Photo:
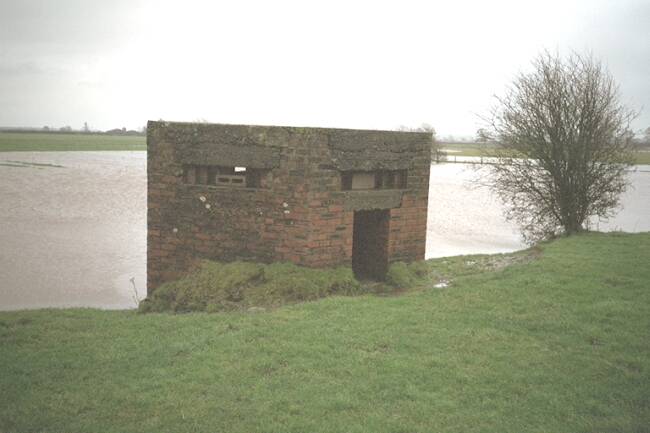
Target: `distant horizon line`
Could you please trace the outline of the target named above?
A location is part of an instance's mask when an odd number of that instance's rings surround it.
[[[100,129],[91,129],[85,130],[82,128],[73,128],[68,125],[59,127],[55,126],[46,125],[42,126],[0,126],[0,132],[15,132],[70,133],[87,133],[87,134],[125,131],[123,132],[137,133],[142,135],[146,135],[146,125],[136,129],[131,129],[124,127],[116,128],[112,128],[104,130]],[[435,135],[439,140],[450,139],[464,142],[474,140],[476,134],[454,134]],[[219,123],[217,122],[209,122],[201,120],[196,122],[188,121],[184,121],[184,123]],[[399,125],[391,129],[381,129],[384,130],[397,130],[405,125]],[[165,121],[174,122],[174,121],[163,119],[157,121]],[[329,128],[333,130],[338,128]],[[321,127],[326,129],[329,127]]]

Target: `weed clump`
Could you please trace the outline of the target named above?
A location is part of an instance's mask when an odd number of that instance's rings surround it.
[[[429,280],[430,270],[426,261],[417,261],[412,263],[396,262],[390,265],[386,275],[386,283],[394,288],[401,289],[409,288],[422,285]]]
[[[265,264],[239,261],[228,263],[203,261],[197,271],[175,281],[168,282],[160,286],[146,299],[139,304],[139,312],[187,312],[198,311],[215,312],[248,310],[258,311],[283,305],[315,300],[334,295],[347,296],[365,294],[386,295],[402,293],[406,290],[446,287],[457,278],[488,272],[493,272],[518,263],[525,263],[540,255],[534,249],[510,254],[488,256],[484,255],[450,257],[409,263],[399,262],[390,264],[384,281],[358,281],[349,267],[318,269],[303,267],[290,263]]]
[[[204,261],[197,272],[192,273],[178,280],[166,283],[157,288],[153,294],[140,303],[139,311],[144,312],[161,312],[166,311],[179,312],[202,311],[213,312],[242,310],[258,307],[270,307],[313,300],[332,295],[355,295],[363,292],[360,283],[355,279],[351,269],[343,267],[331,269],[314,269],[302,267],[289,263],[276,263],[267,265],[258,263],[244,262],[223,263],[211,261]]]

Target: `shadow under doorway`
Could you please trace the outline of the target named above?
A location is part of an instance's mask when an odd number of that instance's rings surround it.
[[[359,279],[366,279],[384,281],[388,266],[388,248],[390,211],[386,209],[382,210],[363,210],[354,212],[352,258],[352,265],[355,276]]]

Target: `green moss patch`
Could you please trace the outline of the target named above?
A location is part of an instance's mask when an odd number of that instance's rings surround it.
[[[163,284],[146,300],[140,304],[140,312],[154,312],[171,311],[178,312],[201,311],[212,312],[274,307],[282,305],[314,300],[332,295],[353,295],[363,293],[361,285],[354,277],[351,268],[315,269],[302,267],[289,263],[276,263],[268,265],[258,263],[242,262],[222,263],[211,261],[204,261],[198,271],[178,280]]]
[[[510,254],[463,256],[426,260],[410,263],[398,262],[390,265],[385,282],[357,281],[351,269],[346,267],[319,269],[307,268],[288,263],[265,264],[241,261],[226,263],[204,260],[198,270],[178,280],[166,283],[157,288],[152,295],[140,304],[140,312],[191,312],[195,311],[216,312],[249,310],[254,311],[302,302],[311,301],[333,295],[348,296],[367,294],[388,295],[426,288],[446,287],[459,277],[501,270],[509,265],[529,261],[538,254],[538,250],[533,249]]]

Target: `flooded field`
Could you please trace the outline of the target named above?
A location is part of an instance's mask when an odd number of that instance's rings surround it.
[[[430,258],[464,254],[495,253],[514,251],[526,247],[518,233],[517,227],[504,219],[502,205],[487,187],[477,185],[480,176],[471,162],[477,162],[481,158],[473,157],[463,157],[467,163],[445,163],[432,165],[429,197],[427,242],[426,257]],[[650,231],[650,165],[638,165],[628,173],[631,185],[621,199],[621,208],[615,216],[609,220],[591,219],[592,230],[638,232]]]
[[[53,307],[68,307],[131,308],[135,307],[133,282],[141,299],[146,295],[146,152],[20,152],[0,154],[0,310]],[[427,249],[427,258],[463,254],[488,253],[513,251],[524,247],[515,227],[503,220],[501,206],[485,187],[476,187],[472,181],[476,175],[469,164],[439,164],[432,166],[431,173]],[[629,174],[633,186],[623,198],[624,210],[609,222],[594,222],[594,227],[603,230],[650,231],[650,166],[639,166],[639,170]]]
[[[426,258],[483,253],[497,253],[514,251],[526,247],[518,233],[516,226],[506,221],[503,216],[502,207],[495,196],[491,194],[487,187],[477,185],[474,181],[479,177],[472,164],[454,163],[432,164],[430,180],[428,214]]]
[[[17,153],[0,153],[0,268],[0,309],[11,309],[76,306],[110,308],[134,308],[132,277],[142,298],[146,293],[146,152],[21,152]]]

